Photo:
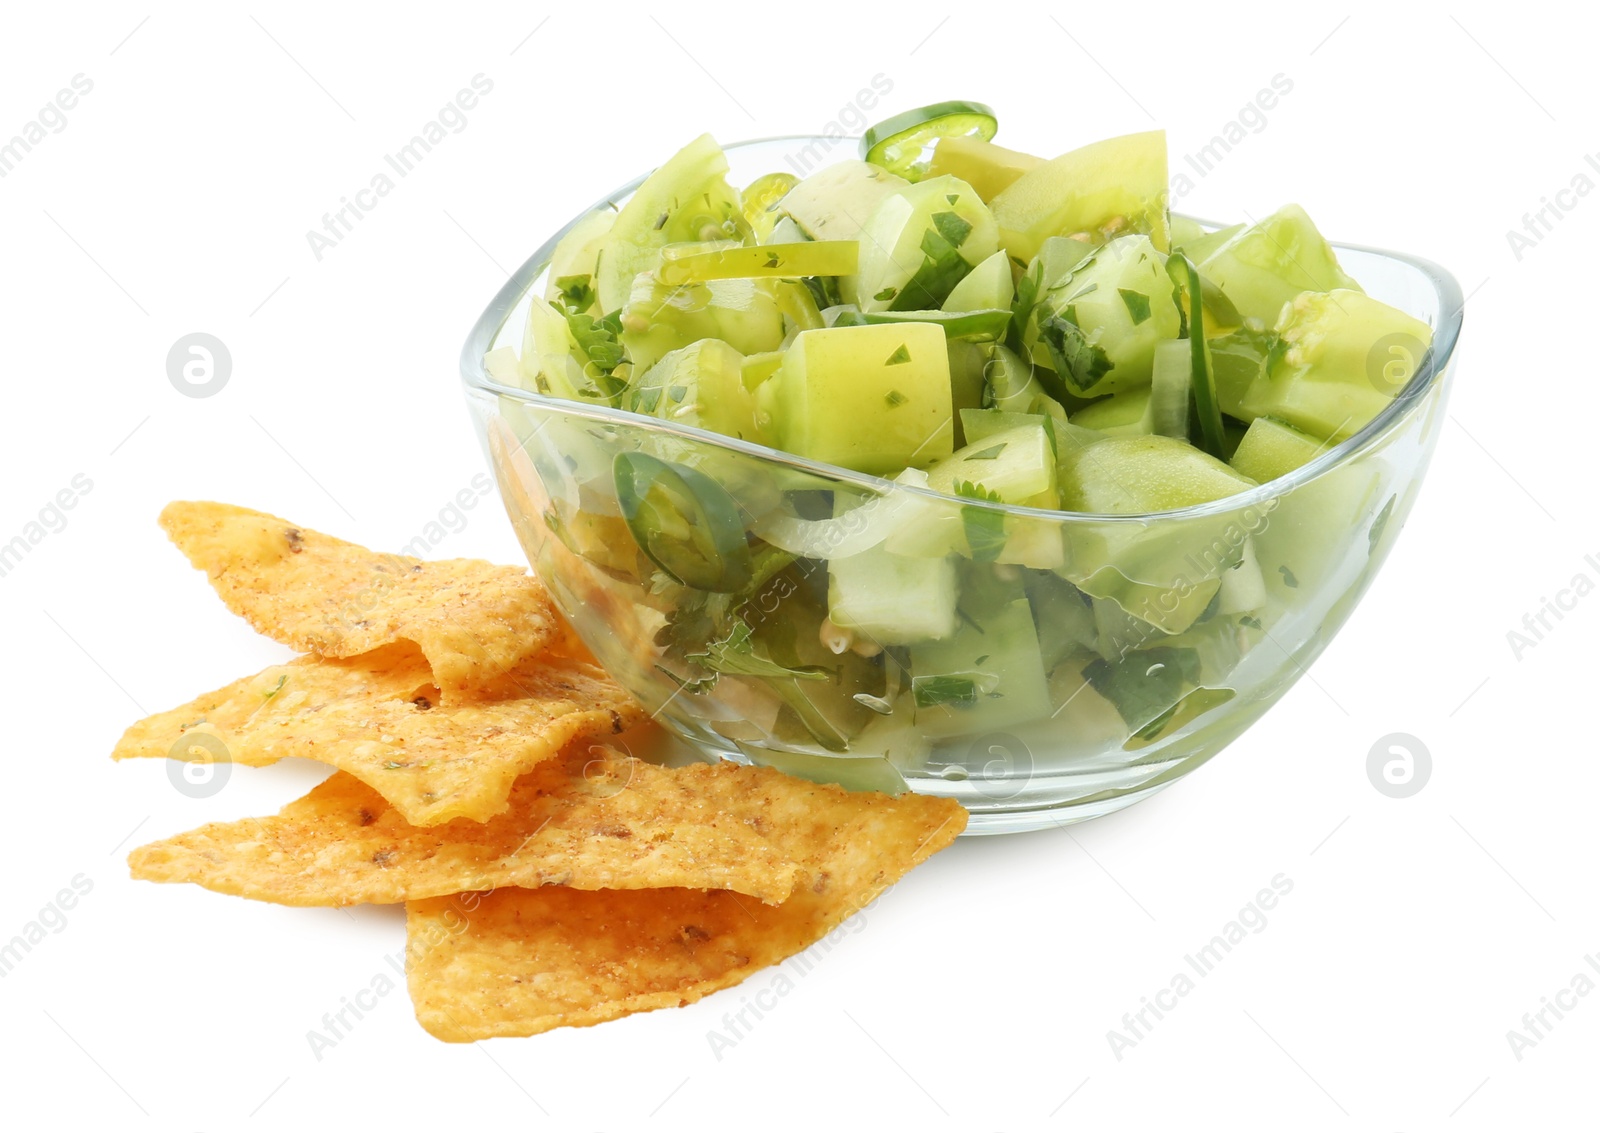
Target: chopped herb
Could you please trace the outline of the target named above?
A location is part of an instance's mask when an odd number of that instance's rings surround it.
[[[1038,323],[1040,340],[1044,343],[1054,366],[1063,379],[1070,379],[1077,391],[1088,392],[1111,370],[1113,365],[1103,349],[1089,342],[1072,317],[1075,313],[1068,307],[1062,314],[1044,316]]]
[[[660,402],[662,391],[659,386],[647,386],[633,391],[633,411],[650,416],[654,414]]]
[[[772,269],[779,267],[781,260],[777,253],[769,252],[765,262],[765,266]]]
[[[949,204],[953,206],[957,204],[959,199],[959,194],[947,194],[946,199]]]
[[[974,562],[994,562],[1007,542],[1004,528],[1005,514],[988,508],[962,507],[961,512],[964,532]],[[987,502],[1002,502],[999,494],[969,481],[956,481],[953,491],[957,496]]]
[[[905,403],[908,399],[904,394],[897,390],[891,390],[885,395],[884,399],[887,405],[892,408],[897,407]]]
[[[1280,565],[1277,569],[1280,574],[1283,578],[1285,585],[1291,588],[1298,588],[1298,581],[1295,575],[1287,565]]]
[[[675,384],[667,388],[666,392],[669,399],[675,404],[682,402],[687,393],[687,387],[680,384]]]
[[[1133,325],[1138,326],[1150,318],[1151,312],[1150,297],[1140,292],[1119,287],[1118,292],[1126,307]]]
[[[409,764],[401,761],[389,760],[382,765],[384,770],[394,770],[407,768]]]
[[[704,653],[686,655],[688,659],[715,673],[732,675],[803,680],[829,680],[829,671],[817,666],[790,668],[754,652],[753,632],[750,626],[741,619],[735,618],[727,636],[721,640],[710,643]]]
[[[957,283],[971,270],[971,266],[957,250],[972,229],[972,225],[951,211],[933,215],[933,226],[924,233],[920,246],[925,260],[891,303],[890,310],[936,310]]]
[[[988,653],[975,658],[974,664],[980,665],[987,661],[990,655]]]
[[[287,674],[281,674],[276,685],[271,690],[264,693],[263,696],[265,700],[269,700],[276,696],[279,691],[285,686],[287,678]]]
[[[898,292],[896,288],[892,287],[885,287],[876,293],[873,297],[874,301],[887,302],[891,301],[897,296]]]
[[[954,212],[943,212],[932,215],[932,220],[935,230],[953,247],[960,247],[971,233],[973,225]]]
[[[1006,449],[1008,442],[1002,442],[965,457],[964,461],[990,461],[996,459]]]
[[[591,276],[586,274],[560,277],[554,280],[562,305],[574,311],[586,311],[595,303],[597,295],[591,281]]]
[[[1142,729],[1159,720],[1177,704],[1188,687],[1199,680],[1200,664],[1198,652],[1191,648],[1158,647],[1130,652],[1115,663],[1097,658],[1084,668],[1083,674],[1088,683],[1112,704],[1127,725],[1133,729]]]
[[[943,705],[970,706],[977,701],[977,689],[975,681],[968,677],[948,675],[913,676],[911,684],[915,705],[923,708]]]
[[[889,356],[885,363],[886,367],[908,363],[912,360],[906,345],[902,344]]]
[[[1244,615],[1239,618],[1241,624],[1257,630],[1261,630],[1263,625],[1260,619],[1251,615]]]
[[[203,716],[191,722],[183,725],[181,725],[180,731],[186,731],[200,725],[208,722],[206,717]]]

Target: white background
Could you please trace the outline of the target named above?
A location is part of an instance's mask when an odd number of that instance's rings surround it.
[[[1505,234],[1577,175],[1600,142],[1588,37],[1541,8],[1079,6],[1031,15],[1005,6],[811,5],[677,7],[654,18],[619,5],[396,8],[11,6],[0,34],[0,141],[82,72],[94,89],[0,184],[0,320],[7,369],[0,426],[0,543],[81,473],[94,486],[0,586],[6,772],[0,823],[0,941],[19,931],[79,873],[94,889],[0,984],[0,1125],[88,1118],[121,1128],[470,1127],[490,1121],[567,1128],[853,1127],[1414,1129],[1567,1126],[1591,1112],[1600,994],[1587,997],[1519,1060],[1506,1039],[1598,951],[1594,637],[1600,598],[1586,598],[1519,660],[1505,636],[1600,553],[1594,510],[1597,193],[1518,261]],[[1406,249],[1448,265],[1471,295],[1450,415],[1425,492],[1383,575],[1309,678],[1225,755],[1147,803],[1084,827],[961,843],[901,883],[736,1047],[715,1058],[706,1035],[766,977],[692,1007],[531,1039],[449,1048],[420,1031],[400,988],[318,1062],[305,1034],[380,971],[403,938],[397,910],[291,910],[126,879],[128,848],[210,820],[273,811],[316,779],[310,766],[239,771],[215,798],[186,798],[159,763],[114,765],[105,756],[126,724],[285,656],[224,611],[153,523],[169,498],[222,498],[390,550],[410,541],[482,467],[456,384],[458,343],[508,271],[568,215],[708,128],[723,140],[822,129],[880,72],[894,87],[873,117],[948,97],[982,98],[999,110],[1002,143],[1046,154],[1160,123],[1179,163],[1281,72],[1294,89],[1180,206],[1219,219],[1301,201],[1332,238]],[[495,84],[468,119],[319,263],[304,236],[479,72]],[[1106,1037],[1278,873],[1294,883],[1267,921],[1119,1061]],[[192,330],[220,336],[235,363],[225,390],[196,400],[167,382],[167,349]],[[1433,776],[1413,798],[1385,798],[1367,779],[1368,749],[1392,731],[1413,734],[1432,752]],[[518,561],[514,538],[491,496],[437,553]]]

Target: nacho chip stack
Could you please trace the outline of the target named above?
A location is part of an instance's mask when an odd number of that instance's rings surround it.
[[[136,879],[199,884],[216,891],[292,906],[407,903],[408,981],[420,1023],[435,1037],[458,1042],[587,1025],[654,1008],[687,1004],[784,959],[823,937],[963,830],[967,813],[951,800],[850,792],[765,769],[731,765],[665,768],[601,747],[597,741],[643,722],[644,711],[578,647],[540,582],[523,571],[471,560],[430,563],[373,552],[259,512],[219,504],[175,502],[161,515],[164,528],[230,607],[262,633],[309,653],[131,725],[113,752],[114,758],[226,759],[255,767],[299,755],[336,768],[325,782],[272,817],[209,825],[134,850],[129,863]]]

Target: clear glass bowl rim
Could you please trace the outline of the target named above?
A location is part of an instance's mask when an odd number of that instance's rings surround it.
[[[947,494],[811,460],[763,445],[610,407],[579,403],[497,383],[488,376],[483,359],[503,325],[535,279],[547,266],[558,243],[582,218],[603,207],[613,207],[642,184],[653,169],[630,180],[569,220],[522,263],[493,297],[468,334],[460,358],[461,375],[468,390],[514,399],[533,407],[682,438],[777,463],[830,481],[851,483],[880,495],[901,491],[947,502],[958,499]],[[1400,427],[1408,415],[1448,373],[1463,324],[1464,300],[1459,283],[1445,268],[1420,257],[1365,245],[1332,242],[1336,249],[1366,253],[1402,263],[1422,273],[1433,286],[1441,315],[1430,350],[1405,388],[1365,428],[1289,474],[1234,495],[1179,509],[1122,515],[1076,512],[961,499],[962,506],[981,506],[1001,513],[1104,524],[1132,523],[1205,517],[1259,506],[1352,461]],[[852,138],[825,138],[819,135],[780,135],[731,143],[723,147],[727,152],[774,143],[808,144],[820,141],[833,145],[859,140]],[[1220,227],[1212,222],[1198,221],[1208,227]]]

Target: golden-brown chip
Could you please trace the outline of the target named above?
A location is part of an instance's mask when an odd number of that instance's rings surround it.
[[[892,799],[876,795],[872,805],[833,826],[810,855],[818,872],[781,905],[767,907],[732,892],[683,889],[584,891],[570,888],[506,889],[408,903],[408,982],[420,1024],[446,1042],[529,1035],[561,1026],[586,1026],[640,1011],[687,1004],[796,953],[830,933],[918,863],[950,843],[965,826],[966,812],[954,801],[907,794]],[[849,809],[830,796],[837,790],[791,779],[798,803],[805,794],[840,817]],[[810,826],[813,838],[826,823]]]
[[[594,663],[556,655],[524,662],[492,686],[498,699],[482,698],[459,704],[440,704],[427,661],[415,647],[404,643],[345,660],[301,658],[236,682],[182,706],[130,726],[113,752],[113,758],[150,757],[223,760],[260,766],[290,755],[311,758],[345,771],[370,786],[414,825],[431,826],[462,817],[482,821],[505,811],[514,780],[574,740],[619,732],[643,717],[642,709]]]
[[[447,703],[462,692],[482,688],[561,638],[565,628],[541,582],[523,569],[464,559],[432,562],[378,552],[300,527],[274,516],[220,503],[177,501],[161,513],[161,526],[195,567],[205,571],[222,601],[260,632],[295,649],[328,657],[350,657],[400,641],[412,641],[422,650]]]
[[[776,772],[730,765],[668,769],[579,743],[516,781],[507,812],[482,823],[464,819],[426,828],[411,825],[367,785],[340,771],[274,817],[213,824],[135,849],[129,857],[133,877],[158,882],[194,882],[219,892],[291,905],[390,903],[506,886],[566,885],[574,888],[614,890],[670,886],[732,890],[772,904],[788,898],[803,870],[759,830],[756,785]]]

